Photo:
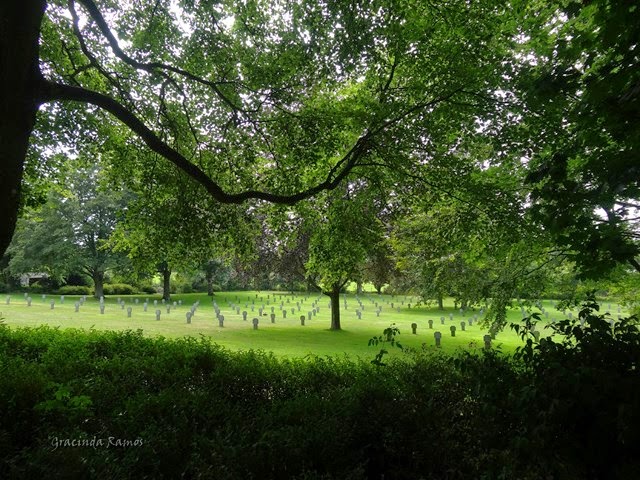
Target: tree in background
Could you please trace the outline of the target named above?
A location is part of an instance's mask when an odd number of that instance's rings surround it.
[[[75,168],[68,168],[64,180],[65,190],[51,191],[43,207],[32,212],[20,221],[19,228],[9,251],[11,256],[9,268],[15,274],[37,271],[43,271],[55,277],[62,277],[75,272],[81,272],[92,278],[96,299],[103,295],[103,286],[107,272],[126,263],[126,258],[111,251],[108,247],[108,242],[128,202],[129,196],[126,192],[107,189],[104,184],[104,175],[98,166],[90,166],[87,161]]]

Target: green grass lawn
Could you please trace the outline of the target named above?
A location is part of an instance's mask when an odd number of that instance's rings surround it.
[[[0,297],[0,316],[5,324],[15,327],[46,325],[62,328],[113,330],[133,330],[142,329],[145,335],[153,336],[176,337],[203,335],[232,350],[258,349],[273,352],[276,356],[345,355],[372,358],[379,349],[368,346],[368,340],[394,322],[402,332],[398,339],[404,346],[419,348],[424,344],[429,348],[435,348],[434,331],[442,332],[442,351],[449,352],[462,348],[481,348],[486,330],[475,323],[461,332],[460,322],[479,314],[479,308],[462,313],[453,310],[453,301],[445,302],[445,311],[440,311],[434,306],[415,307],[416,298],[367,293],[361,297],[364,307],[361,320],[357,318],[355,311],[358,306],[355,295],[346,295],[347,310],[341,298],[342,331],[330,331],[329,297],[314,293],[307,297],[303,294],[294,295],[277,292],[219,292],[212,298],[204,294],[180,294],[172,296],[172,309],[168,314],[159,296],[141,295],[120,297],[126,304],[124,309],[118,306],[116,296],[105,299],[105,314],[100,314],[98,301],[89,297],[76,313],[74,305],[79,296],[67,296],[62,304],[59,295],[33,296],[32,305],[28,306],[23,294],[4,295]],[[493,344],[500,345],[503,351],[513,351],[522,342],[509,328],[496,337]],[[545,301],[543,305],[549,313],[549,319],[565,318],[554,307],[554,301]],[[299,316],[308,314],[315,300],[320,312],[301,326]],[[219,327],[213,306],[214,299],[225,318],[224,328]],[[200,304],[190,324],[186,324],[186,314],[197,300]],[[265,310],[260,318],[258,330],[254,330],[251,319],[258,316],[258,309],[264,304]],[[520,308],[513,308],[508,315],[509,320],[515,322],[521,319]],[[272,324],[270,318],[271,306],[275,306],[276,322]],[[380,316],[376,316],[374,301],[383,307]],[[142,311],[144,299],[150,299],[147,312]],[[280,309],[281,301],[288,312],[285,320]],[[457,326],[456,337],[451,337],[450,325]],[[414,322],[418,325],[417,334],[413,336],[411,326]],[[161,309],[160,321],[155,320],[155,309]],[[242,310],[248,311],[247,322],[242,319]],[[240,315],[231,306],[232,302],[240,307]],[[127,307],[132,307],[132,318],[127,317]],[[173,308],[173,301],[181,301],[183,305]],[[617,305],[613,304],[612,315],[617,316]],[[433,320],[433,331],[428,328],[428,319]],[[54,310],[50,306],[51,299],[55,301]],[[445,316],[445,324],[441,325],[441,316]],[[155,299],[159,302],[157,308],[152,304]],[[296,306],[296,302],[300,302],[300,312]],[[251,312],[252,300],[256,304]],[[12,300],[6,304],[7,296]]]

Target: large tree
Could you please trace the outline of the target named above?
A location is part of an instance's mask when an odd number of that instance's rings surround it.
[[[102,171],[96,166],[80,166],[76,168],[66,168],[67,172],[63,179],[66,189],[50,192],[46,203],[39,209],[33,210],[19,222],[19,228],[9,249],[11,254],[10,269],[15,273],[22,273],[32,271],[45,271],[54,276],[65,276],[71,273],[83,272],[93,280],[96,298],[103,296],[103,285],[107,272],[118,267],[122,268],[127,260],[109,249],[108,242],[126,206],[129,196],[127,192],[106,189],[102,183]]]
[[[631,264],[636,271],[640,271],[640,83],[640,59],[638,43],[640,36],[637,2],[599,0],[591,2],[538,3],[526,10],[523,24],[530,34],[523,40],[521,54],[528,59],[515,91],[524,102],[520,131],[526,133],[530,168],[529,183],[532,190],[532,210],[536,218],[559,244],[571,249],[573,258],[583,275],[599,276],[621,263]]]
[[[200,184],[200,188],[220,203],[239,203],[251,198],[290,205],[324,190],[334,190],[354,168],[369,164],[371,151],[400,150],[407,153],[417,144],[427,143],[435,131],[455,136],[473,130],[474,123],[486,112],[484,101],[507,78],[502,71],[509,68],[505,55],[515,37],[515,25],[510,20],[510,6],[499,2],[472,2],[457,0],[441,5],[415,0],[402,3],[370,0],[353,3],[328,1],[219,3],[162,0],[148,3],[83,0],[8,0],[0,3],[0,202],[5,208],[5,219],[0,226],[0,253],[4,252],[12,236],[21,201],[21,186],[26,160],[39,166],[47,163],[47,145],[83,149],[115,143],[122,148],[147,148]],[[27,156],[29,140],[40,155]],[[410,163],[410,155],[396,157]]]

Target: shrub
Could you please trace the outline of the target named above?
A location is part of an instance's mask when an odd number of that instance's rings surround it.
[[[139,289],[141,292],[149,294],[153,294],[157,293],[157,289],[151,284],[144,284],[140,286]]]
[[[137,289],[133,286],[128,284],[105,284],[103,288],[104,295],[132,295],[138,293]]]
[[[67,285],[60,287],[56,292],[61,295],[93,295],[93,289],[87,286],[75,285]]]

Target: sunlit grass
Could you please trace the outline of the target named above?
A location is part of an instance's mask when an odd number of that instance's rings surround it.
[[[15,327],[36,326],[46,324],[54,327],[108,330],[143,330],[145,335],[171,337],[196,336],[203,335],[232,350],[256,349],[270,351],[279,356],[303,357],[310,354],[321,356],[347,355],[353,357],[373,358],[377,350],[367,345],[369,339],[382,333],[393,322],[399,327],[401,334],[397,339],[403,346],[415,348],[435,348],[434,331],[442,332],[441,349],[448,353],[460,348],[470,349],[483,348],[483,336],[488,332],[476,322],[462,331],[460,322],[480,313],[478,308],[461,313],[454,310],[452,301],[445,302],[445,311],[440,311],[434,306],[415,306],[416,298],[365,293],[361,298],[364,308],[361,320],[357,319],[355,312],[358,305],[354,294],[346,295],[348,306],[346,310],[341,298],[342,332],[329,331],[330,314],[328,297],[318,294],[300,294],[294,295],[277,292],[219,292],[212,298],[204,294],[181,294],[172,296],[170,314],[158,296],[142,295],[121,297],[125,302],[125,309],[118,305],[116,296],[105,299],[105,314],[100,314],[98,301],[89,297],[76,313],[74,304],[80,297],[67,295],[63,304],[58,295],[34,296],[30,307],[22,294],[10,295],[10,303],[6,304],[7,295],[0,297],[0,314],[5,324]],[[522,341],[507,327],[492,343],[506,352],[513,351]],[[555,309],[555,302],[545,301],[543,305],[549,313],[549,320],[542,316],[545,324],[552,318],[558,320],[564,316]],[[301,327],[299,315],[307,316],[315,300],[321,311]],[[224,328],[220,328],[213,307],[214,299],[225,318]],[[516,322],[522,319],[520,308],[513,308],[508,315],[509,322]],[[190,324],[186,324],[186,314],[197,300],[200,304]],[[258,316],[258,308],[264,304],[265,308],[257,330],[253,330],[252,319]],[[376,316],[374,301],[383,307],[380,317]],[[270,323],[271,306],[275,306],[276,322]],[[286,320],[280,309],[281,301],[288,310]],[[451,337],[450,325],[456,325],[456,337]],[[417,335],[412,334],[411,323],[417,323]],[[147,312],[142,311],[145,298],[149,301]],[[240,307],[240,314],[231,308],[231,302]],[[242,310],[248,311],[247,322],[242,319]],[[132,307],[132,318],[127,318],[127,307]],[[173,307],[173,301],[182,301],[182,306]],[[156,321],[156,309],[161,310],[160,320]],[[433,329],[429,330],[428,319],[433,320]],[[617,305],[613,305],[613,315],[617,315]],[[55,301],[54,309],[49,308],[51,300]],[[445,325],[441,324],[440,317],[445,317]],[[300,312],[296,306],[296,302],[300,302]],[[401,353],[397,350],[390,349],[397,355]],[[252,300],[256,304],[251,312]],[[159,306],[152,305],[155,299]]]

